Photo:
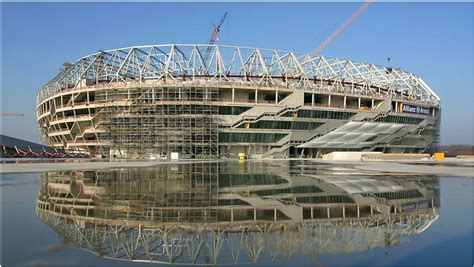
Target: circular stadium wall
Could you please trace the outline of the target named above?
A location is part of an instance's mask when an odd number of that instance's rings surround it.
[[[440,116],[440,99],[420,77],[400,69],[322,56],[312,57],[306,54],[266,49],[217,45],[207,54],[207,45],[186,45],[174,44],[131,47],[97,52],[68,65],[55,77],[38,91],[37,98],[37,123],[44,141],[54,147],[88,152],[93,156],[120,158],[169,158],[172,154],[184,158],[233,158],[244,152],[249,157],[317,157],[332,151],[376,151],[414,153],[431,151],[437,145]]]

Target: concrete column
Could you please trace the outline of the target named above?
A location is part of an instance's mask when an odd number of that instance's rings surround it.
[[[343,217],[345,220],[345,205],[343,205],[343,211],[342,209],[343,213]]]
[[[278,104],[278,91],[275,91],[275,104]]]
[[[255,89],[255,103],[258,103],[258,89]]]
[[[347,98],[345,95],[344,98],[343,108],[346,109],[347,99]]]
[[[314,94],[310,95],[312,96],[311,101],[311,106],[314,106]]]
[[[275,207],[274,212],[274,221],[277,221],[277,211]]]
[[[372,109],[376,108],[375,107],[375,101],[376,100],[372,99]]]
[[[328,95],[328,106],[331,106],[331,95]]]
[[[234,213],[232,207],[230,211],[231,211],[231,222],[235,221],[234,220]]]
[[[398,108],[399,106],[398,100],[396,103],[395,101],[395,112],[399,112]]]
[[[254,209],[254,221],[258,220],[257,219],[257,212],[255,207]]]
[[[361,99],[359,96],[358,101],[358,107],[360,110],[361,104]]]
[[[327,218],[330,219],[330,209],[331,208],[327,207]]]
[[[373,206],[370,206],[370,212],[372,216],[373,214]]]
[[[232,88],[232,102],[235,102],[235,88]]]
[[[360,218],[360,209],[358,204],[357,207],[357,218]]]
[[[313,208],[312,206],[311,208],[311,219],[313,219],[314,218],[313,213],[314,213]]]

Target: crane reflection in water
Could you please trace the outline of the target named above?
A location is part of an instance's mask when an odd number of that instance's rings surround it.
[[[35,210],[39,218],[66,240],[101,257],[117,260],[172,264],[218,264],[257,263],[287,260],[297,257],[313,257],[327,253],[350,253],[397,245],[407,241],[410,235],[419,234],[429,227],[439,216],[439,196],[438,181],[436,177],[403,176],[357,172],[349,167],[337,167],[304,161],[239,162],[211,162],[184,164],[167,164],[150,168],[85,171],[52,172],[43,174]]]

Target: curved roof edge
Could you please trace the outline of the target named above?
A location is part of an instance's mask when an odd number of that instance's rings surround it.
[[[82,57],[57,75],[39,90],[36,101],[40,102],[56,92],[66,88],[79,87],[85,80],[100,83],[108,83],[151,80],[195,80],[211,82],[234,82],[238,81],[253,83],[259,86],[273,86],[286,85],[292,88],[308,88],[318,90],[396,97],[412,101],[440,105],[440,97],[418,76],[400,69],[338,58],[321,56],[312,57],[308,54],[279,50],[222,45],[184,44],[167,44],[163,45],[155,45],[137,46],[101,51]]]

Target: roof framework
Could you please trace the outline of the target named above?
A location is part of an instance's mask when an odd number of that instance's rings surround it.
[[[77,246],[95,254],[100,257],[116,260],[179,265],[227,265],[231,264],[285,261],[300,255],[316,255],[332,253],[346,253],[367,251],[380,247],[399,245],[409,236],[421,233],[434,221],[438,219],[438,214],[416,214],[389,219],[356,220],[338,221],[322,220],[317,222],[261,223],[229,225],[212,228],[199,227],[195,225],[186,227],[174,226],[165,226],[149,228],[139,226],[86,224],[74,220],[63,218],[52,213],[37,209],[37,213],[40,219],[54,229],[57,233]]]
[[[208,45],[188,44],[169,44],[161,45],[138,46],[102,51],[83,57],[61,72],[38,91],[37,101],[40,102],[62,89],[83,86],[85,81],[87,85],[138,82],[153,80],[160,82],[173,81],[183,81],[207,83],[211,86],[213,83],[248,84],[258,86],[282,86],[296,89],[333,91],[341,93],[375,95],[381,95],[385,97],[395,97],[438,105],[440,100],[430,87],[419,77],[403,70],[355,61],[322,56],[311,57],[307,54],[266,49],[218,45],[213,45],[209,59],[205,62],[204,55]]]

